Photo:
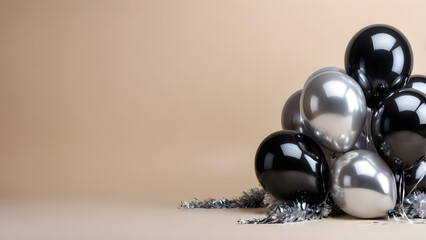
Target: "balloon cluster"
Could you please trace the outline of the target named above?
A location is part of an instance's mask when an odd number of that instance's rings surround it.
[[[302,90],[296,92],[285,102],[281,119],[283,130],[270,134],[260,145],[255,156],[255,171],[261,186],[274,197],[287,203],[298,202],[309,204],[320,204],[329,195],[342,210],[353,216],[363,218],[371,218],[383,216],[408,194],[425,188],[426,163],[425,158],[426,136],[426,77],[419,75],[410,77],[413,63],[412,51],[409,42],[399,30],[387,25],[372,25],[360,30],[348,44],[345,55],[345,70],[332,67],[323,68],[313,73],[306,81]]]

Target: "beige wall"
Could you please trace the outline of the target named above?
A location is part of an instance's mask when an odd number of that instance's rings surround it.
[[[177,205],[179,200],[190,200],[194,195],[200,198],[238,195],[241,191],[257,185],[253,167],[253,158],[259,143],[268,134],[280,128],[280,113],[285,100],[295,91],[301,88],[307,75],[321,67],[330,66],[343,67],[343,56],[347,43],[355,32],[366,25],[374,23],[387,23],[399,28],[411,42],[415,59],[414,72],[426,74],[426,4],[422,1],[245,1],[73,1],[6,1],[0,0],[0,199],[93,199],[137,201],[158,201]]]

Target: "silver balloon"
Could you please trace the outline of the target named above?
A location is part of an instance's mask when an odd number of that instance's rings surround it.
[[[331,169],[330,176],[330,187],[331,195],[336,204],[346,213],[359,218],[372,218],[385,216],[389,210],[392,210],[395,206],[397,198],[397,192],[395,179],[391,170],[378,154],[365,150],[355,150],[346,153],[337,159]]]
[[[309,132],[316,142],[334,152],[341,153],[346,152],[353,148],[363,128],[366,118],[366,103],[364,95],[358,84],[350,77],[339,72],[325,72],[317,75],[307,83],[302,92],[300,103],[300,112],[306,131]]]
[[[288,130],[293,130],[301,133],[305,133],[305,132],[302,120],[300,114],[300,109],[299,105],[300,101],[300,97],[302,92],[302,90],[298,90],[298,91],[291,95],[287,100],[284,106],[282,111],[281,120],[282,128]]]
[[[316,71],[309,76],[306,81],[304,85],[306,86],[307,83],[316,76],[322,73],[327,72],[339,72],[343,74],[346,74],[346,71],[343,69],[335,67],[325,67]]]

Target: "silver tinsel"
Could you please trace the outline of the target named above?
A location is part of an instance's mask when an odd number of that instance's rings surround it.
[[[290,205],[275,199],[270,194],[266,194],[265,197],[264,203],[268,209],[269,213],[267,217],[261,219],[239,220],[238,219],[238,223],[243,224],[268,224],[285,223],[320,219],[328,216],[331,212],[331,206],[325,203],[314,205],[309,205],[303,202],[295,202]]]
[[[258,188],[251,188],[247,192],[243,192],[243,195],[239,197],[234,199],[230,199],[222,198],[218,200],[214,199],[209,199],[202,201],[196,199],[190,202],[186,202],[182,201],[180,208],[206,208],[210,209],[215,208],[257,208],[264,207],[263,201],[265,197],[266,192],[262,189]]]
[[[252,188],[239,197],[232,199],[223,198],[218,200],[213,199],[209,199],[202,201],[196,200],[189,202],[181,202],[181,208],[207,208],[211,209],[216,208],[257,208],[266,207],[268,211],[268,215],[264,218],[259,219],[237,220],[241,224],[272,224],[297,222],[311,220],[316,220],[332,216],[344,214],[342,210],[338,208],[329,195],[324,202],[317,204],[307,204],[306,202],[300,201],[289,204],[278,200],[262,189],[258,188]],[[389,219],[393,218],[398,221],[402,221],[414,223],[426,223],[421,219],[426,219],[426,194],[423,192],[416,192],[407,196],[403,202],[398,204],[395,209],[389,212]]]
[[[269,212],[267,217],[261,219],[239,220],[238,223],[243,224],[268,224],[287,223],[304,221],[311,220],[316,220],[324,218],[331,216],[339,215],[343,213],[334,203],[329,196],[328,196],[324,202],[317,204],[308,204],[302,201],[298,201],[291,204],[288,204],[279,200],[278,200],[271,195],[267,193],[265,195],[264,203],[267,208]]]

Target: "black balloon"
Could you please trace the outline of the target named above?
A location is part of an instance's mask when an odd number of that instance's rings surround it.
[[[255,171],[258,179],[262,187],[273,196],[278,199],[289,203],[297,201],[313,204],[322,202],[325,198],[328,187],[329,168],[320,147],[311,139],[305,135],[291,130],[282,130],[274,133],[268,136],[260,145],[257,151],[255,161]]]
[[[385,160],[392,170],[402,170],[412,166],[417,161],[425,155],[426,135],[426,95],[416,90],[406,89],[400,89],[393,93],[380,103],[378,107],[373,113],[371,124],[371,135],[377,151],[384,160]]]
[[[412,88],[420,91],[426,94],[426,77],[422,75],[412,75],[407,82],[404,88]]]
[[[355,79],[361,87],[366,98],[367,106],[373,109],[391,92],[403,87],[405,82],[412,70],[413,60],[411,47],[408,41],[402,33],[393,27],[385,25],[374,25],[365,27],[361,30],[352,38],[347,47],[345,55],[345,67],[348,75]]]

